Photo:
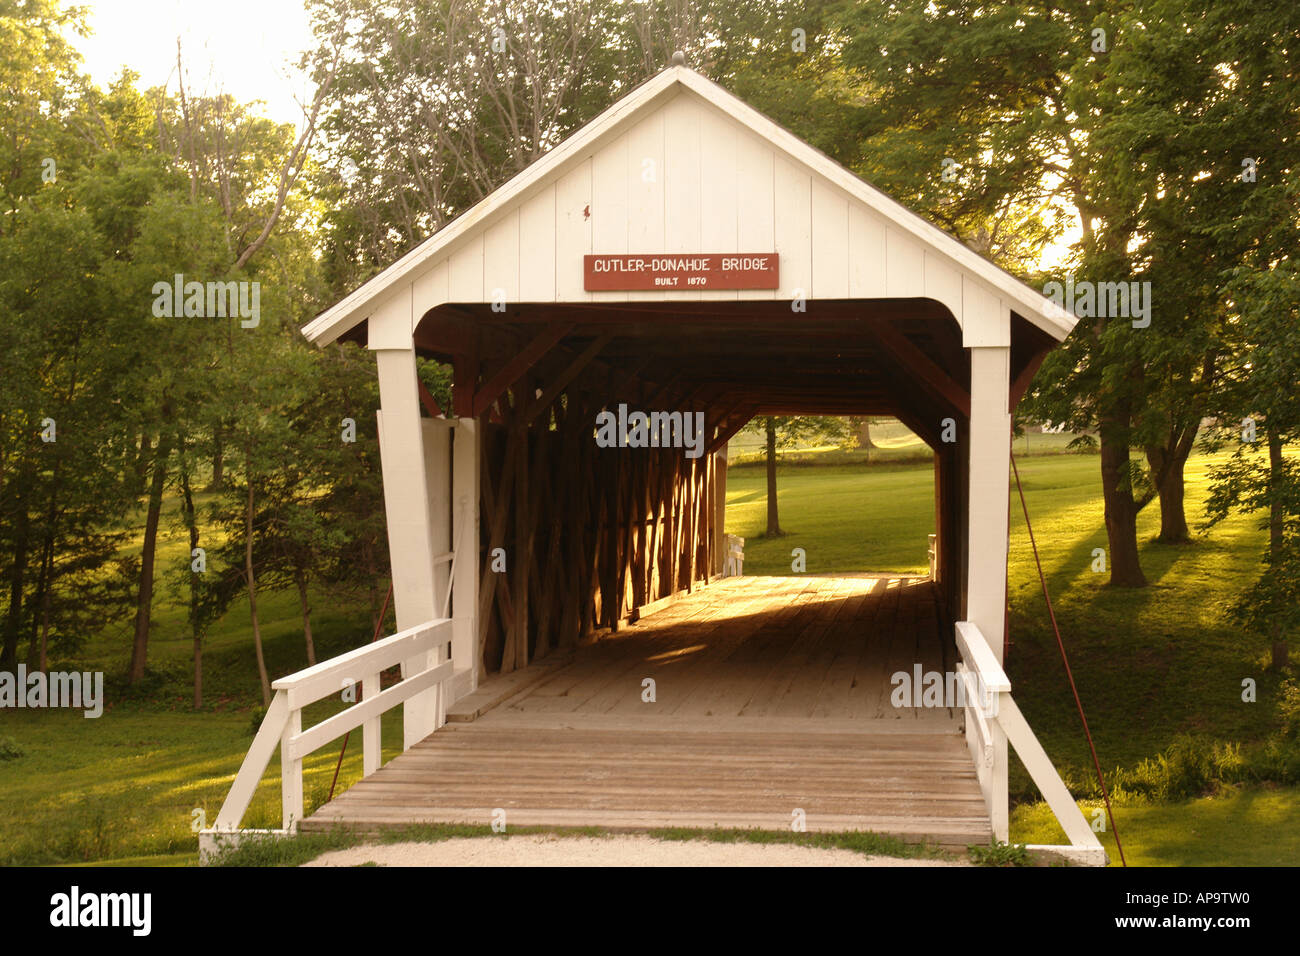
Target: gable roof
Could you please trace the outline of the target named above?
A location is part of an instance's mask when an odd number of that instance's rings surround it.
[[[526,199],[542,183],[553,182],[684,88],[716,107],[788,158],[858,200],[890,223],[994,289],[1014,311],[1060,342],[1070,333],[1077,319],[1069,312],[820,152],[707,78],[683,65],[671,66],[639,86],[499,188],[303,327],[303,333],[310,341],[321,344],[331,343],[364,321],[394,287],[413,281],[429,266],[453,252],[477,233],[480,225]]]

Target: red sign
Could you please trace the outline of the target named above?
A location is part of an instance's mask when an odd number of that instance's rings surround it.
[[[661,290],[681,291],[700,290],[778,289],[778,253],[767,253],[595,255],[584,255],[584,288],[589,291]]]

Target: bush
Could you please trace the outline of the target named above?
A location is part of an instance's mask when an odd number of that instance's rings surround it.
[[[252,708],[249,725],[246,731],[247,735],[251,737],[255,737],[266,715],[267,708],[259,705]]]
[[[25,753],[13,738],[6,736],[0,736],[0,760],[11,760],[21,758]]]
[[[1120,768],[1107,773],[1106,780],[1112,800],[1119,803],[1145,803],[1149,801],[1176,801],[1212,795],[1243,784],[1266,783],[1293,785],[1300,783],[1300,688],[1284,688],[1286,725],[1263,742],[1243,748],[1241,744],[1185,735],[1178,736],[1162,753],[1146,759],[1131,769]],[[1072,794],[1078,799],[1100,799],[1102,795],[1094,772],[1089,768],[1062,765],[1060,772],[1063,781]],[[1012,794],[1017,802],[1042,799],[1030,782]]]
[[[1300,683],[1293,679],[1286,679],[1280,684],[1278,710],[1283,722],[1282,736],[1292,739],[1300,739]]]
[[[1176,738],[1163,753],[1144,760],[1132,771],[1121,771],[1115,775],[1113,786],[1115,790],[1164,801],[1185,799],[1213,794],[1222,787],[1246,782],[1254,776],[1238,744],[1203,740],[1183,735]]]

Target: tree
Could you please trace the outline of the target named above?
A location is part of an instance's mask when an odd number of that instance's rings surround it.
[[[765,535],[769,537],[783,536],[784,532],[780,528],[778,512],[776,470],[777,426],[773,417],[768,416],[763,418],[765,436],[767,521]]]
[[[1211,493],[1206,503],[1207,526],[1213,526],[1236,510],[1245,513],[1265,512],[1261,525],[1268,533],[1263,572],[1233,608],[1234,617],[1250,631],[1270,634],[1272,665],[1281,670],[1289,661],[1287,634],[1300,627],[1300,603],[1297,590],[1300,579],[1300,463],[1284,454],[1285,446],[1300,439],[1300,399],[1295,386],[1300,380],[1300,263],[1294,257],[1265,270],[1244,272],[1233,288],[1241,319],[1234,328],[1242,337],[1225,374],[1227,384],[1221,393],[1222,421],[1207,444],[1212,450],[1232,441],[1237,446],[1230,461],[1211,470]]]
[[[224,569],[208,567],[207,548],[201,549],[201,527],[195,501],[192,477],[197,456],[182,440],[177,455],[177,478],[181,495],[181,518],[187,532],[190,551],[177,570],[177,582],[188,595],[187,619],[191,632],[193,663],[193,707],[197,710],[203,707],[203,644],[208,627],[222,616],[236,595],[238,578]]]
[[[1078,279],[1110,281],[1130,278],[1135,270],[1126,253],[1132,233],[1125,203],[1112,201],[1113,182],[1099,175],[1105,160],[1094,135],[1107,116],[1096,94],[1113,68],[1108,51],[1119,40],[1117,25],[1132,3],[1121,3],[1100,14],[1088,0],[1001,5],[964,2],[936,6],[926,0],[902,0],[883,9],[846,3],[836,8],[835,28],[843,40],[843,74],[831,79],[856,97],[855,115],[862,157],[853,168],[1011,271],[1029,279],[1042,247],[1061,232],[1060,208],[1073,210],[1082,232],[1074,263]],[[1038,376],[1036,417],[1070,423],[1077,430],[1100,429],[1103,490],[1113,585],[1143,586],[1136,537],[1137,512],[1129,450],[1134,438],[1134,414],[1144,400],[1142,366],[1128,319],[1093,318],[1080,322],[1073,335],[1046,360]],[[1108,38],[1097,44],[1099,28]]]
[[[114,556],[121,536],[115,529],[130,503],[129,491],[119,479],[129,356],[113,348],[112,304],[96,280],[113,256],[115,238],[102,227],[107,210],[88,187],[103,151],[134,132],[112,93],[102,97],[78,75],[79,60],[63,33],[82,30],[82,13],[42,0],[25,3],[0,2],[0,125],[0,183],[5,211],[0,218],[0,352],[7,361],[0,380],[0,668],[13,670],[25,636],[29,664],[45,668],[51,645],[73,650],[91,622],[118,617],[123,594],[111,572],[129,569]]]
[[[224,96],[193,98],[185,90],[184,67],[178,48],[179,87],[176,97],[153,91],[156,146],[149,158],[159,173],[141,187],[147,192],[126,208],[139,209],[129,260],[122,264],[121,294],[134,308],[150,300],[146,291],[178,274],[200,282],[240,282],[262,289],[262,260],[270,259],[280,287],[290,281],[308,285],[300,269],[308,241],[297,228],[305,216],[306,198],[301,180],[321,104],[333,81],[332,63],[325,63],[317,73],[318,91],[300,132],[259,117]],[[138,327],[150,329],[148,341],[135,336],[140,348],[138,375],[142,457],[150,457],[133,645],[128,677],[133,685],[144,677],[152,617],[156,545],[164,492],[173,466],[172,452],[185,437],[204,432],[212,437],[214,486],[220,486],[224,464],[224,438],[230,418],[221,397],[240,394],[215,389],[213,374],[237,351],[236,336],[247,341],[246,317],[229,314],[222,316],[155,316]],[[277,230],[293,237],[279,242]]]
[[[1203,224],[1204,239],[1220,251],[1213,261],[1225,314],[1223,359],[1211,409],[1219,421],[1207,444],[1211,449],[1236,444],[1231,461],[1212,470],[1207,515],[1211,526],[1233,511],[1264,512],[1268,539],[1261,575],[1233,609],[1236,619],[1252,631],[1270,635],[1273,666],[1280,669],[1288,663],[1287,634],[1300,625],[1295,583],[1300,579],[1300,469],[1284,448],[1300,438],[1300,224],[1294,213],[1300,191],[1300,84],[1295,83],[1300,70],[1300,10],[1283,5],[1262,11],[1242,2],[1220,3],[1204,20],[1174,5],[1178,14],[1169,18],[1200,39],[1225,91],[1207,102],[1200,131],[1210,173],[1201,179],[1219,187]]]
[[[838,442],[844,441],[849,435],[849,426],[846,419],[826,416],[760,416],[744,427],[749,432],[762,432],[765,442],[766,480],[767,494],[767,514],[766,537],[784,536],[785,532],[780,528],[777,498],[776,460],[778,448],[792,448],[807,440],[819,437],[831,438]]]
[[[250,382],[257,382],[257,402],[228,407],[229,440],[238,457],[240,473],[231,477],[219,505],[219,519],[225,528],[227,541],[222,557],[228,565],[238,567],[248,602],[250,622],[264,705],[270,706],[271,689],[262,636],[258,597],[264,585],[263,570],[274,580],[275,570],[269,561],[271,549],[258,547],[259,537],[268,533],[277,516],[273,507],[278,496],[283,501],[285,494],[271,491],[299,475],[301,439],[295,428],[294,411],[312,384],[311,361],[305,342],[295,335],[297,315],[291,289],[280,287],[265,299],[263,316],[255,335],[242,337],[238,348],[231,349],[221,370],[221,380],[232,393]]]

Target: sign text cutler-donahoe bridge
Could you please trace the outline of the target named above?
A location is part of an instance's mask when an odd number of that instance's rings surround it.
[[[697,290],[778,289],[778,253],[677,254],[584,255],[584,288],[588,291],[664,290]]]

